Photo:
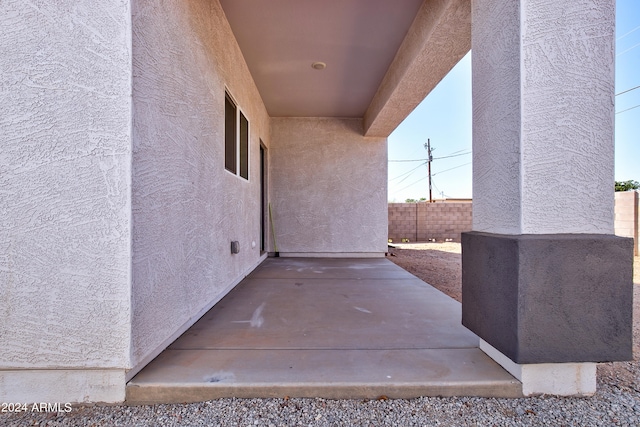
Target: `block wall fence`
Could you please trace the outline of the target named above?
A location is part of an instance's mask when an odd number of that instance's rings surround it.
[[[471,201],[463,202],[439,202],[432,203],[423,202],[415,203],[388,203],[388,238],[395,243],[401,243],[402,239],[408,239],[412,242],[423,242],[432,239],[439,241],[450,240],[460,242],[461,232],[472,230],[472,205]],[[615,235],[634,238],[634,256],[640,256],[640,193],[637,191],[615,192]]]
[[[624,192],[615,192],[615,220],[614,224],[615,230],[615,234],[624,237],[630,237],[634,239],[634,255],[639,257],[640,235],[639,231],[640,215],[640,193],[637,191],[628,191]]]
[[[404,238],[412,242],[433,240],[442,241],[449,239],[460,243],[461,232],[472,230],[472,202],[468,202],[438,202],[430,203],[426,202],[412,203],[388,203],[388,216],[389,220],[388,237],[395,243],[400,243]]]

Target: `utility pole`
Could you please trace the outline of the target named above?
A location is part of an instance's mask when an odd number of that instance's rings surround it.
[[[428,167],[429,189],[429,203],[433,202],[432,195],[432,191],[431,170],[431,163],[433,159],[432,154],[432,150],[430,146],[430,139],[428,139],[427,143],[423,144],[427,150],[428,156],[427,164],[428,162]]]

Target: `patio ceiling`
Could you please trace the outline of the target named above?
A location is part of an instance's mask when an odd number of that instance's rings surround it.
[[[365,117],[365,128],[371,136],[387,136],[470,48],[470,0],[220,0],[221,4],[269,113],[272,117]],[[327,68],[318,71],[311,66],[315,62],[324,62]],[[411,82],[417,72],[429,82]],[[457,46],[439,49],[433,43]],[[423,55],[434,56],[426,64]],[[394,112],[383,111],[392,105]],[[447,55],[445,59],[436,56],[441,53]],[[403,89],[402,83],[411,83]],[[407,97],[407,88],[413,93]]]

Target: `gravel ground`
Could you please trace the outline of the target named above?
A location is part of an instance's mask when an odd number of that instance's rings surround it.
[[[595,396],[587,398],[563,398],[544,396],[522,399],[460,398],[438,398],[358,400],[294,399],[223,399],[193,404],[135,406],[77,406],[67,413],[38,413],[0,414],[0,425],[17,426],[39,425],[56,426],[171,426],[175,425],[216,426],[481,426],[640,426],[640,367],[638,347],[640,303],[640,257],[635,262],[634,344],[635,362],[601,364],[598,369],[598,390]],[[432,244],[425,247],[398,249],[390,259],[443,291],[459,297],[460,265],[459,245],[454,243]]]
[[[461,303],[461,284],[462,280],[461,273],[461,243],[449,242],[443,243],[413,243],[399,244],[389,247],[389,259],[398,265]]]

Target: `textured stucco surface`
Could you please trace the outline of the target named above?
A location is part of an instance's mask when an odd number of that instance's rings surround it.
[[[472,51],[473,134],[473,230],[509,233],[520,232],[521,191],[520,182],[520,66],[519,28],[516,24],[519,18],[518,2],[509,2],[481,0],[473,2]]]
[[[282,253],[385,253],[387,248],[387,138],[366,138],[362,136],[362,119],[302,118],[272,118],[271,172],[273,217],[278,250]]]
[[[613,234],[613,193],[614,41],[614,1],[568,0],[561,1],[543,0],[508,2],[497,0],[478,0],[473,2],[473,72],[474,230],[501,233],[588,233]]]
[[[366,136],[387,137],[399,125],[471,48],[471,0],[430,0],[424,2],[370,104],[364,116],[364,128]]]
[[[219,297],[259,260],[260,215],[259,138],[269,144],[269,121],[266,111],[218,2],[206,0],[184,1],[180,0],[144,1],[135,0],[132,7],[133,25],[133,102],[134,108],[133,153],[133,364],[137,365],[166,345],[173,334]],[[250,122],[250,177],[247,181],[226,171],[224,165],[224,106],[225,84]],[[240,254],[231,255],[229,243],[233,240],[240,241]]]
[[[616,361],[632,359],[632,330],[633,294],[632,271],[632,239],[615,236],[597,234],[512,235],[471,232],[462,234],[463,267],[462,272],[462,322],[468,328],[514,362],[521,364]]]
[[[83,0],[35,1],[3,0],[0,4],[0,282],[0,368],[117,368],[121,377],[129,362],[130,336],[130,207],[131,63],[129,2],[124,0]],[[23,375],[32,379],[45,371],[0,372],[2,401],[13,401],[20,395],[13,387],[6,388],[7,382],[16,385],[15,375]],[[45,380],[41,387],[54,387]]]
[[[61,369],[49,370],[43,369],[41,370],[25,370],[3,371],[0,375],[0,395],[3,402],[101,402],[112,403],[125,401],[125,369],[88,369],[84,370],[72,369]]]

